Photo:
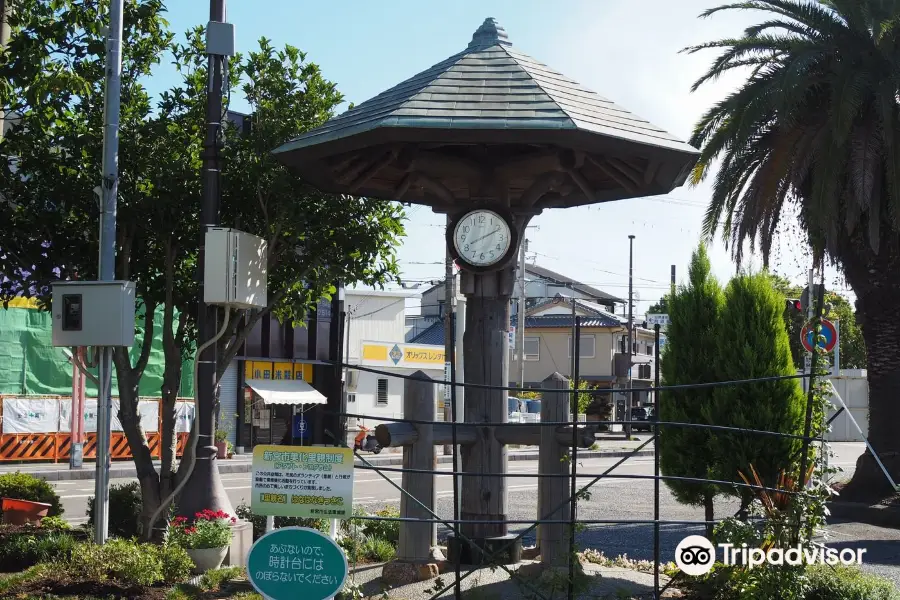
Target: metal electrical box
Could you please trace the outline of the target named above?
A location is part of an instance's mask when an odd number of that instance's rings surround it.
[[[93,346],[133,346],[135,334],[135,284],[128,281],[61,281],[52,284],[52,345],[64,347]]]
[[[204,302],[208,304],[223,305],[239,309],[262,308],[267,307],[267,242],[262,238],[235,229],[225,228],[213,228],[207,231],[205,238],[204,263]]]

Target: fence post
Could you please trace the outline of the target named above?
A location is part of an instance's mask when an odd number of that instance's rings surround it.
[[[403,415],[410,420],[434,421],[436,412],[435,407],[435,386],[433,380],[421,370],[412,375],[413,379],[408,379],[404,382]],[[436,524],[428,522],[420,523],[401,521],[397,559],[403,561],[425,561],[429,559],[431,549],[436,543]],[[432,425],[416,424],[417,436],[416,441],[403,447],[403,469],[415,469],[432,470],[436,469],[436,456]],[[402,475],[402,487],[411,496],[417,499],[430,509],[434,511],[436,492],[433,474],[409,473],[404,471]],[[414,518],[430,521],[433,516],[403,493],[400,500],[401,517]]]
[[[565,422],[571,419],[569,407],[571,393],[568,379],[556,372],[541,383],[543,389],[540,414],[541,422]],[[570,499],[569,482],[565,477],[540,477],[539,482],[538,519],[545,519],[562,521],[568,518],[567,510]],[[541,561],[544,565],[563,566],[568,565],[569,555],[569,544],[568,525],[562,523],[538,524],[538,539]],[[556,439],[556,427],[542,425],[539,456],[539,474],[569,475],[570,464],[564,458],[567,448]],[[544,514],[554,507],[560,507],[552,514]]]

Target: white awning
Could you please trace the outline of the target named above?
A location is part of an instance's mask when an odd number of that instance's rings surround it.
[[[249,379],[245,383],[254,390],[263,400],[265,404],[291,405],[298,404],[327,404],[327,398],[305,381],[299,379],[295,380]]]

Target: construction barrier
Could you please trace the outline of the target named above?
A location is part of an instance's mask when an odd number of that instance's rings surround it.
[[[0,462],[64,462],[69,460],[71,448],[71,434],[67,432],[36,433],[0,433]],[[110,441],[111,460],[127,460],[133,457],[125,434],[120,431],[112,431]],[[161,456],[161,435],[162,425],[160,416],[157,431],[144,434],[152,456],[158,460]],[[96,432],[87,432],[82,450],[84,460],[96,460]],[[180,423],[176,435],[176,456],[181,457],[188,440],[189,433],[185,431],[184,423]],[[47,400],[68,401],[69,398],[42,399]],[[0,423],[2,423],[2,401],[0,401]]]

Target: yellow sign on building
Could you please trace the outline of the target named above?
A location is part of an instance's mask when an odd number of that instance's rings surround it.
[[[404,344],[385,342],[373,342],[363,341],[361,351],[361,361],[363,365],[368,366],[394,367],[416,369],[443,369],[445,361],[445,351],[443,346],[431,345]]]
[[[265,361],[245,361],[245,379],[301,380],[312,383],[313,365],[287,362]]]

